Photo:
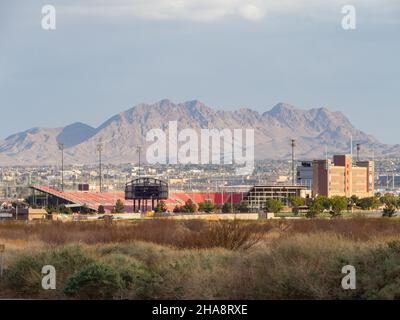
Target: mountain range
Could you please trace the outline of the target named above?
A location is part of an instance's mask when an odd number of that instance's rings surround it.
[[[77,122],[62,128],[33,128],[10,136],[0,142],[0,165],[52,165],[60,163],[59,143],[63,142],[65,146],[65,162],[69,164],[77,163],[88,164],[97,162],[97,145],[102,142],[104,162],[119,164],[137,161],[136,145],[146,146],[145,137],[149,130],[155,128],[167,129],[169,121],[178,121],[178,129],[192,128],[198,131],[202,128],[229,129],[255,129],[255,159],[279,159],[291,157],[290,139],[296,139],[296,158],[302,159],[325,158],[326,149],[330,154],[339,153],[349,153],[351,137],[355,143],[362,144],[362,156],[371,158],[373,150],[379,156],[400,154],[400,146],[383,144],[374,137],[355,128],[342,113],[323,108],[305,110],[283,103],[278,104],[268,111],[261,113],[245,108],[232,111],[218,111],[197,100],[180,103],[174,103],[169,100],[163,100],[154,104],[140,104],[112,117],[96,128],[83,123]]]

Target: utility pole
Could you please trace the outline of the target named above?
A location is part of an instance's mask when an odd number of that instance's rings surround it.
[[[137,145],[136,150],[138,153],[138,159],[139,175],[139,179],[141,176],[141,153],[142,147]],[[140,199],[139,202],[139,209],[142,216],[144,209],[144,201],[143,199],[142,207],[140,207]],[[145,182],[143,178],[143,187],[144,189]]]
[[[291,140],[292,156],[292,185],[295,185],[296,184],[295,177],[295,156],[294,151],[296,144],[295,145],[295,140],[293,139]]]
[[[352,157],[353,155],[353,138],[351,135],[350,140],[350,153]]]
[[[392,189],[394,192],[395,188],[395,174],[393,171],[392,176]]]
[[[234,213],[233,198],[233,190],[231,187],[231,212]]]
[[[99,154],[99,180],[100,186],[99,185],[100,194],[102,191],[102,152],[103,148],[101,143],[100,142],[97,146],[97,150]]]
[[[389,175],[387,171],[386,176],[386,187],[388,191],[389,189]]]
[[[328,160],[328,148],[326,144],[325,147],[325,160]]]
[[[142,148],[141,146],[137,146],[136,150],[138,153],[138,158],[139,174],[139,178],[141,175],[141,152]]]
[[[61,189],[63,193],[64,191],[64,152],[65,144],[62,142],[58,144],[59,149],[61,152]]]

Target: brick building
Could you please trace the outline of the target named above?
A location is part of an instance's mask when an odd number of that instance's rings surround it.
[[[354,195],[361,198],[374,196],[374,161],[360,161],[353,163],[351,155],[335,155],[332,160],[313,160],[313,181],[312,186],[313,196],[321,195],[329,197],[336,196],[343,196],[350,197]]]

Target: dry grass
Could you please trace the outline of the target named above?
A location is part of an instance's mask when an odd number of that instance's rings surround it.
[[[287,224],[287,231],[291,234],[306,234],[326,232],[334,233],[349,239],[356,240],[364,240],[362,241],[373,239],[376,237],[387,237],[394,236],[396,237],[400,235],[400,220],[396,220],[387,218],[379,218],[375,219],[369,218],[339,219],[326,219],[304,220],[288,221],[284,223]]]
[[[64,246],[47,248],[30,253],[20,253],[10,261],[4,282],[0,282],[0,297],[59,299],[63,298],[166,299],[362,299],[366,298],[395,299],[399,297],[400,290],[397,284],[400,278],[394,267],[400,263],[399,237],[394,246],[382,239],[378,242],[371,240],[363,242],[350,240],[338,235],[326,233],[315,233],[310,235],[298,234],[285,238],[267,250],[263,248],[255,248],[249,251],[233,251],[219,248],[198,250],[176,249],[144,242],[113,244]],[[57,291],[40,290],[38,272],[39,266],[52,263],[57,269]],[[357,267],[357,291],[344,291],[340,284],[342,276],[341,267],[347,264],[351,264]],[[85,276],[85,271],[88,266],[100,270],[89,282]],[[76,286],[67,294],[65,290],[71,287],[71,276]],[[110,287],[110,275],[117,284]],[[105,268],[110,272],[104,274],[99,272]]]
[[[145,299],[400,299],[400,234],[400,222],[388,219],[336,220],[283,221],[227,223],[209,223],[198,221],[175,222],[171,221],[149,221],[130,223],[115,223],[108,225],[103,223],[7,224],[0,224],[0,242],[7,241],[7,269],[5,278],[0,281],[0,298],[33,298],[56,299],[66,298]],[[38,284],[37,269],[44,264],[54,265],[57,270],[57,291],[42,291]],[[357,272],[357,290],[344,291],[341,287],[341,268],[347,264],[355,265]]]
[[[99,222],[76,222],[64,223],[60,222],[28,224],[11,222],[7,223],[0,223],[0,238],[5,239],[9,242],[38,241],[50,245],[61,245],[75,243],[95,244],[104,243],[122,243],[134,241],[143,241],[180,248],[208,248],[221,247],[233,250],[248,249],[260,242],[269,228],[265,226],[261,228],[256,224],[252,224],[240,222],[217,222],[189,221],[180,222],[167,220],[148,220],[150,221],[109,223]]]
[[[353,240],[366,240],[373,239],[378,235],[387,237],[400,235],[400,220],[384,219],[338,219],[290,220],[277,220],[258,222],[245,222],[241,221],[229,222],[208,222],[197,220],[180,221],[162,220],[153,220],[130,222],[115,222],[111,223],[97,222],[70,222],[66,223],[58,222],[32,223],[0,222],[0,238],[10,242],[21,243],[37,241],[53,245],[58,245],[70,243],[84,243],[88,244],[107,243],[123,243],[137,240],[182,248],[208,248],[219,246],[230,249],[235,249],[248,246],[252,243],[257,243],[266,235],[274,232],[280,235],[290,236],[296,234],[309,234],[325,232],[334,233]]]

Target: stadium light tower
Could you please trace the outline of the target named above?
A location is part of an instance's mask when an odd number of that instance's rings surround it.
[[[64,191],[64,152],[65,144],[62,142],[58,144],[59,149],[61,152],[61,189],[63,193]]]
[[[97,150],[99,154],[99,181],[100,187],[99,185],[100,194],[102,191],[102,153],[103,147],[101,143],[100,142],[97,146]]]
[[[142,148],[141,146],[137,146],[136,149],[136,150],[138,153],[138,162],[139,172],[139,176],[141,176],[141,152]]]
[[[360,161],[360,156],[361,144],[359,143],[358,142],[356,146],[357,150],[357,161]]]
[[[293,185],[297,184],[295,182],[295,155],[294,151],[296,144],[295,145],[295,140],[293,139],[291,140],[292,156],[292,185]]]

